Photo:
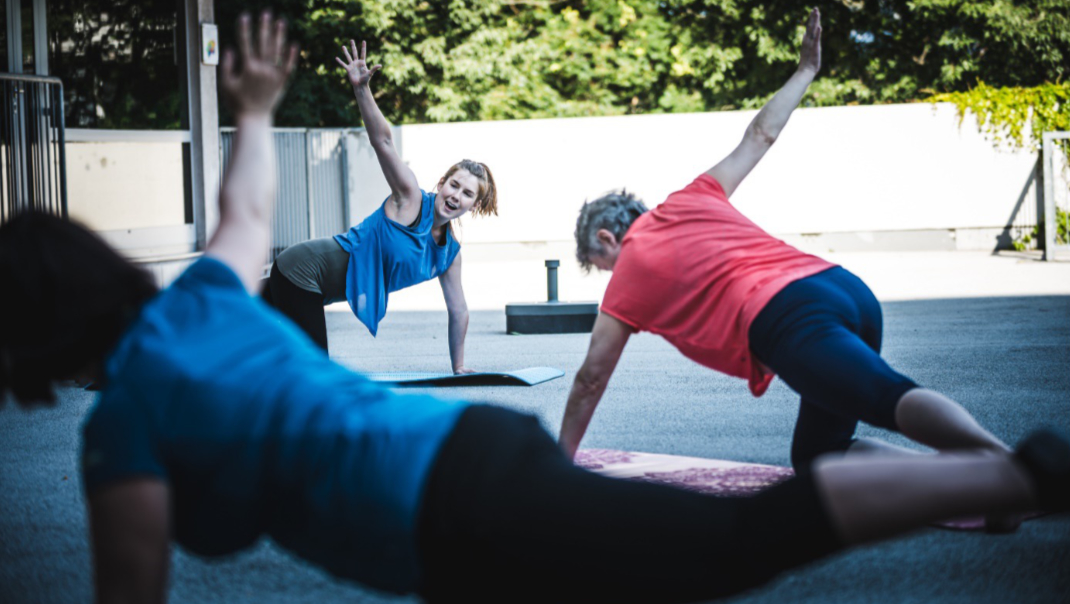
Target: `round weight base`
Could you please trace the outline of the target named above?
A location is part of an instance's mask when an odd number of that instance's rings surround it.
[[[599,305],[595,302],[541,302],[535,303],[506,304],[506,330],[508,334],[547,334],[570,333],[588,333],[592,331],[594,323],[599,311]]]

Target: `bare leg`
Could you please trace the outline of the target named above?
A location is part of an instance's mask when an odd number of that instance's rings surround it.
[[[900,433],[922,444],[941,450],[982,449],[1004,452],[1010,451],[1009,447],[981,426],[961,405],[934,391],[922,388],[916,388],[907,392],[899,399],[895,411],[895,417]]]
[[[839,534],[848,543],[861,543],[891,536],[936,520],[959,516],[1020,511],[1036,507],[1036,494],[1026,470],[1007,454],[987,452],[931,456],[869,457],[864,460],[845,458],[823,458],[814,464],[815,479]]]

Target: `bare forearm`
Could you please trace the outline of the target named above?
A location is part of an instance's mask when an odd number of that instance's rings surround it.
[[[375,101],[369,85],[366,83],[352,87],[368,135],[373,147],[382,144],[392,144],[392,136],[389,124],[378,107]]]
[[[771,143],[777,138],[789,119],[792,113],[801,101],[816,72],[810,69],[800,68],[795,72],[784,86],[766,103],[752,122],[749,130],[753,131],[766,139],[767,143]]]
[[[231,159],[221,188],[220,211],[223,216],[232,213],[248,214],[265,227],[269,227],[275,194],[275,164],[272,131],[272,119],[270,114],[246,114],[237,116],[237,127]]]
[[[464,367],[464,346],[469,318],[468,310],[456,312],[450,312],[449,317],[448,335],[450,354],[453,369],[456,371]]]
[[[577,375],[569,395],[559,436],[559,443],[567,456],[571,459],[575,454],[604,392],[606,387],[606,381],[588,378],[582,369]]]

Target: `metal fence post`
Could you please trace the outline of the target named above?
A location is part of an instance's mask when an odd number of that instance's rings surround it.
[[[312,164],[314,159],[313,146],[313,133],[311,129],[305,129],[305,136],[306,158],[306,195],[308,226],[308,239],[312,239],[316,237],[314,202],[313,191],[313,171]]]
[[[342,195],[342,225],[343,231],[349,227],[350,197],[348,187],[349,178],[348,148],[348,137],[351,129],[343,129],[339,138],[341,167],[340,172],[340,188]]]
[[[1043,133],[1041,154],[1043,182],[1042,186],[1044,202],[1043,207],[1042,227],[1043,233],[1043,252],[1042,259],[1046,261],[1053,260],[1056,238],[1057,228],[1055,207],[1053,162],[1054,142],[1053,133]]]
[[[1042,216],[1044,252],[1042,260],[1054,260],[1056,250],[1066,251],[1070,246],[1070,242],[1065,241],[1059,242],[1059,205],[1056,193],[1056,182],[1058,173],[1055,166],[1056,154],[1060,152],[1056,144],[1057,140],[1070,140],[1070,131],[1054,131],[1043,133],[1041,151],[1042,175],[1043,182],[1038,184],[1038,197],[1043,197],[1043,212]],[[1064,212],[1070,212],[1070,208],[1066,208]],[[1070,226],[1070,224],[1063,224],[1064,228]],[[1065,192],[1070,193],[1069,187]]]

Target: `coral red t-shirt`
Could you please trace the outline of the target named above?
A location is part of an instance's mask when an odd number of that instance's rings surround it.
[[[705,173],[683,189],[670,195],[665,202],[638,218],[627,231],[600,309],[636,329],[661,335],[693,361],[733,376],[748,379],[751,392],[760,397],[774,377],[751,353],[747,333],[754,318],[775,294],[792,282],[836,266],[820,258],[802,252],[765,232],[732,206],[719,182]]]

